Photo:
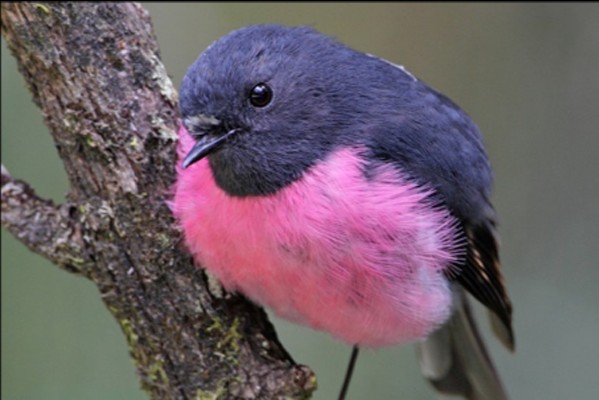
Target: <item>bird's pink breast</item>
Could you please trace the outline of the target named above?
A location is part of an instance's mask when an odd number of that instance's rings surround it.
[[[273,195],[248,197],[231,197],[215,184],[208,162],[204,159],[184,170],[178,167],[178,176],[172,208],[183,229],[187,245],[197,262],[217,276],[227,289],[240,291],[257,303],[270,307],[280,316],[328,332],[352,344],[375,346],[399,343],[425,336],[448,319],[452,311],[452,294],[450,284],[443,274],[459,257],[460,240],[455,221],[447,211],[432,204],[426,190],[407,181],[392,167],[379,167],[368,179],[364,176],[359,150],[347,148],[336,152],[312,168],[300,179]],[[181,157],[194,145],[191,137],[181,127],[179,152]]]

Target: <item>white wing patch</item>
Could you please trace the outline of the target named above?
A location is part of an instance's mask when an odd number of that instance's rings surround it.
[[[374,55],[369,53],[365,53],[367,56],[378,59],[382,61],[399,69],[407,75],[414,81],[417,81],[418,79],[406,69],[403,65],[399,65],[391,62],[383,58]]]

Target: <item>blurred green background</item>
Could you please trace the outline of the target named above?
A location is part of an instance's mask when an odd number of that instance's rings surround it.
[[[207,45],[230,30],[250,23],[273,22],[295,25],[308,24],[360,50],[403,64],[413,73],[451,97],[469,113],[482,129],[496,176],[494,201],[500,216],[504,272],[514,304],[517,352],[513,355],[502,349],[486,331],[491,351],[513,399],[597,399],[599,347],[599,261],[599,53],[599,5],[488,4],[484,5],[448,4],[164,4],[146,4],[151,14],[165,64],[177,87],[187,67]],[[143,399],[120,329],[104,308],[93,284],[62,272],[27,249],[2,230],[2,398],[7,400],[36,399]],[[55,148],[3,42],[2,47],[2,161],[14,175],[31,183],[41,195],[61,201],[68,185]],[[350,399],[432,399],[433,393],[419,374],[413,347],[409,345],[380,351],[364,351],[350,390]],[[319,387],[315,399],[334,399],[340,386],[349,348],[325,335],[276,320],[280,336],[298,362],[309,364],[318,373]]]

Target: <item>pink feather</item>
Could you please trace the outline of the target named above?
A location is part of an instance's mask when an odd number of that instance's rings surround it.
[[[217,276],[226,289],[240,291],[255,302],[269,307],[282,317],[325,331],[349,343],[372,347],[400,343],[424,337],[445,322],[452,313],[452,289],[444,273],[461,259],[461,238],[455,219],[444,209],[433,204],[430,191],[409,181],[392,166],[379,166],[368,180],[364,175],[359,148],[345,148],[335,152],[305,173],[303,177],[275,194],[267,196],[231,197],[217,186],[206,158],[183,170],[178,162],[178,176],[172,208],[182,227],[186,242],[197,263]],[[179,132],[179,159],[193,147],[193,140],[182,126]]]

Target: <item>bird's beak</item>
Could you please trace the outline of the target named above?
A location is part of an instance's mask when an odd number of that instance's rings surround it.
[[[184,169],[203,158],[223,144],[229,137],[237,133],[238,129],[232,129],[223,135],[215,136],[210,134],[206,134],[200,137],[189,153],[188,153],[183,161],[182,165]]]

